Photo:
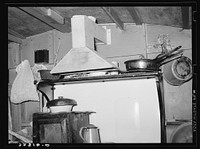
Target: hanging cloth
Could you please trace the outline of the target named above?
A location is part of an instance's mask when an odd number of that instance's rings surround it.
[[[16,104],[21,103],[27,101],[39,101],[38,92],[37,94],[36,86],[34,84],[34,79],[32,71],[30,67],[29,61],[27,60],[25,60],[21,62],[22,63],[18,65],[16,69],[17,75],[14,81],[13,82],[11,89],[11,99],[10,97],[11,102]]]

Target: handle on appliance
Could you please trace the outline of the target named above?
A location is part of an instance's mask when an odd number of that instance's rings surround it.
[[[44,92],[37,88],[37,90],[41,92],[44,97],[45,97],[48,103],[50,100],[46,94]]]
[[[85,144],[86,142],[86,141],[82,134],[83,134],[84,130],[88,128],[86,127],[81,127],[79,133],[79,135],[84,142]]]

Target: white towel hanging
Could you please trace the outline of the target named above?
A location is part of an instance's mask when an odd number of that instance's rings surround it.
[[[36,86],[34,84],[34,79],[32,71],[30,67],[29,61],[27,60],[23,60],[21,64],[18,65],[16,69],[17,75],[14,81],[13,82],[11,90],[11,102],[14,103],[21,103],[25,101],[39,101],[38,92],[37,94]]]

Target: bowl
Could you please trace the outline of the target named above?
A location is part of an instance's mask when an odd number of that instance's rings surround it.
[[[61,112],[68,112],[72,111],[73,107],[77,105],[77,102],[75,100],[67,98],[63,98],[61,95],[60,97],[57,98],[59,99],[50,100],[52,101],[47,102],[47,106],[50,110],[52,113]]]
[[[50,109],[51,114],[52,113],[63,112],[68,112],[72,111],[73,107],[73,105],[66,105],[64,106],[53,106],[49,107]]]

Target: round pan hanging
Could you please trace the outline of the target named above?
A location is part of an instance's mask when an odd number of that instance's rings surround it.
[[[184,123],[178,126],[172,133],[170,137],[170,143],[192,143],[193,141],[193,137],[192,126],[192,122],[187,122],[185,123]]]
[[[188,81],[192,78],[192,61],[187,57],[183,56],[175,60],[170,62],[163,66],[163,75],[165,80],[171,85],[175,86],[179,86]]]

